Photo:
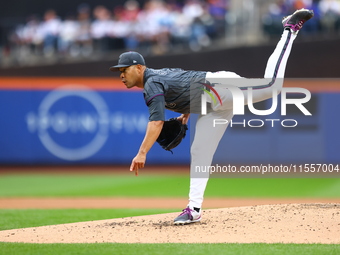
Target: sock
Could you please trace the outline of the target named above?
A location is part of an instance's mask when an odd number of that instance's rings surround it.
[[[200,212],[200,208],[198,208],[194,207],[193,209],[197,212],[199,213]]]

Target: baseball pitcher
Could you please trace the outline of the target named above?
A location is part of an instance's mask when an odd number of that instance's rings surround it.
[[[233,104],[231,86],[237,86],[243,95],[247,104],[247,94],[244,89],[252,87],[252,102],[259,102],[276,96],[281,91],[287,61],[290,54],[293,42],[305,22],[312,18],[314,14],[312,10],[300,9],[287,17],[283,18],[283,33],[274,51],[268,60],[263,79],[246,79],[233,72],[223,71],[219,72],[197,71],[188,71],[180,69],[153,69],[146,66],[143,56],[136,52],[126,52],[120,55],[118,65],[110,67],[110,71],[119,71],[121,80],[127,88],[137,87],[143,90],[144,99],[149,111],[149,120],[144,139],[136,155],[132,160],[130,168],[137,176],[139,170],[145,166],[147,154],[156,141],[165,141],[167,135],[161,134],[165,119],[165,108],[181,114],[177,119],[182,125],[186,125],[191,113],[199,114],[195,129],[195,136],[191,148],[191,168],[198,166],[210,166],[216,149],[228,125],[216,125],[208,137],[204,131],[211,129],[213,119],[226,119],[229,123],[233,116]],[[191,176],[190,180],[189,203],[179,216],[174,219],[174,224],[186,224],[200,221],[202,214],[202,206],[204,194],[210,173],[197,179]],[[195,107],[195,101],[201,99],[201,93],[212,91],[218,92],[219,98],[215,102],[211,100],[206,113],[202,114],[200,107]],[[179,125],[178,130],[171,140],[179,137],[179,143],[185,133],[185,129]],[[216,85],[226,80],[227,77],[238,81],[233,84],[229,84],[228,88]],[[171,148],[166,145],[162,148]],[[178,144],[177,140],[174,144]]]

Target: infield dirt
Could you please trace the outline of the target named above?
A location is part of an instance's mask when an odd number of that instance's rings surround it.
[[[0,231],[0,242],[50,243],[101,243],[105,242],[120,243],[252,243],[256,242],[267,243],[313,243],[340,244],[340,204],[326,203],[312,203],[310,204],[289,204],[249,206],[207,210],[203,211],[203,218],[201,222],[187,225],[176,226],[171,222],[179,213],[173,213],[122,218],[118,219],[84,222],[4,231]]]

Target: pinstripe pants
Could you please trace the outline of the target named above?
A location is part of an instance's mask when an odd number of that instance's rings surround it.
[[[215,102],[210,101],[213,110],[205,115],[200,115],[196,123],[194,139],[191,146],[190,184],[189,199],[189,207],[194,207],[201,208],[203,202],[204,194],[209,178],[209,171],[197,173],[198,167],[207,167],[211,166],[214,155],[218,145],[228,126],[233,116],[233,94],[225,86],[225,84],[238,87],[243,92],[244,105],[248,104],[248,97],[247,88],[252,87],[252,103],[259,102],[271,98],[276,97],[282,88],[285,70],[288,58],[290,54],[293,42],[297,37],[288,30],[284,30],[280,40],[271,56],[269,57],[265,71],[264,78],[260,79],[249,79],[243,78],[232,72],[223,71],[214,73],[207,72],[206,80],[212,84],[216,84],[214,87],[221,100],[221,104],[217,99]],[[215,119],[222,119],[227,120],[227,124],[221,125],[213,125]]]

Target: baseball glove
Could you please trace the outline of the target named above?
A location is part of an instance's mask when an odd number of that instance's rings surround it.
[[[177,120],[177,118],[171,118],[171,119],[164,121],[163,127],[161,132],[157,140],[156,140],[160,145],[162,148],[168,151],[172,152],[171,150],[179,145],[184,137],[186,136],[186,132],[188,129],[187,125],[182,123],[181,121]]]

